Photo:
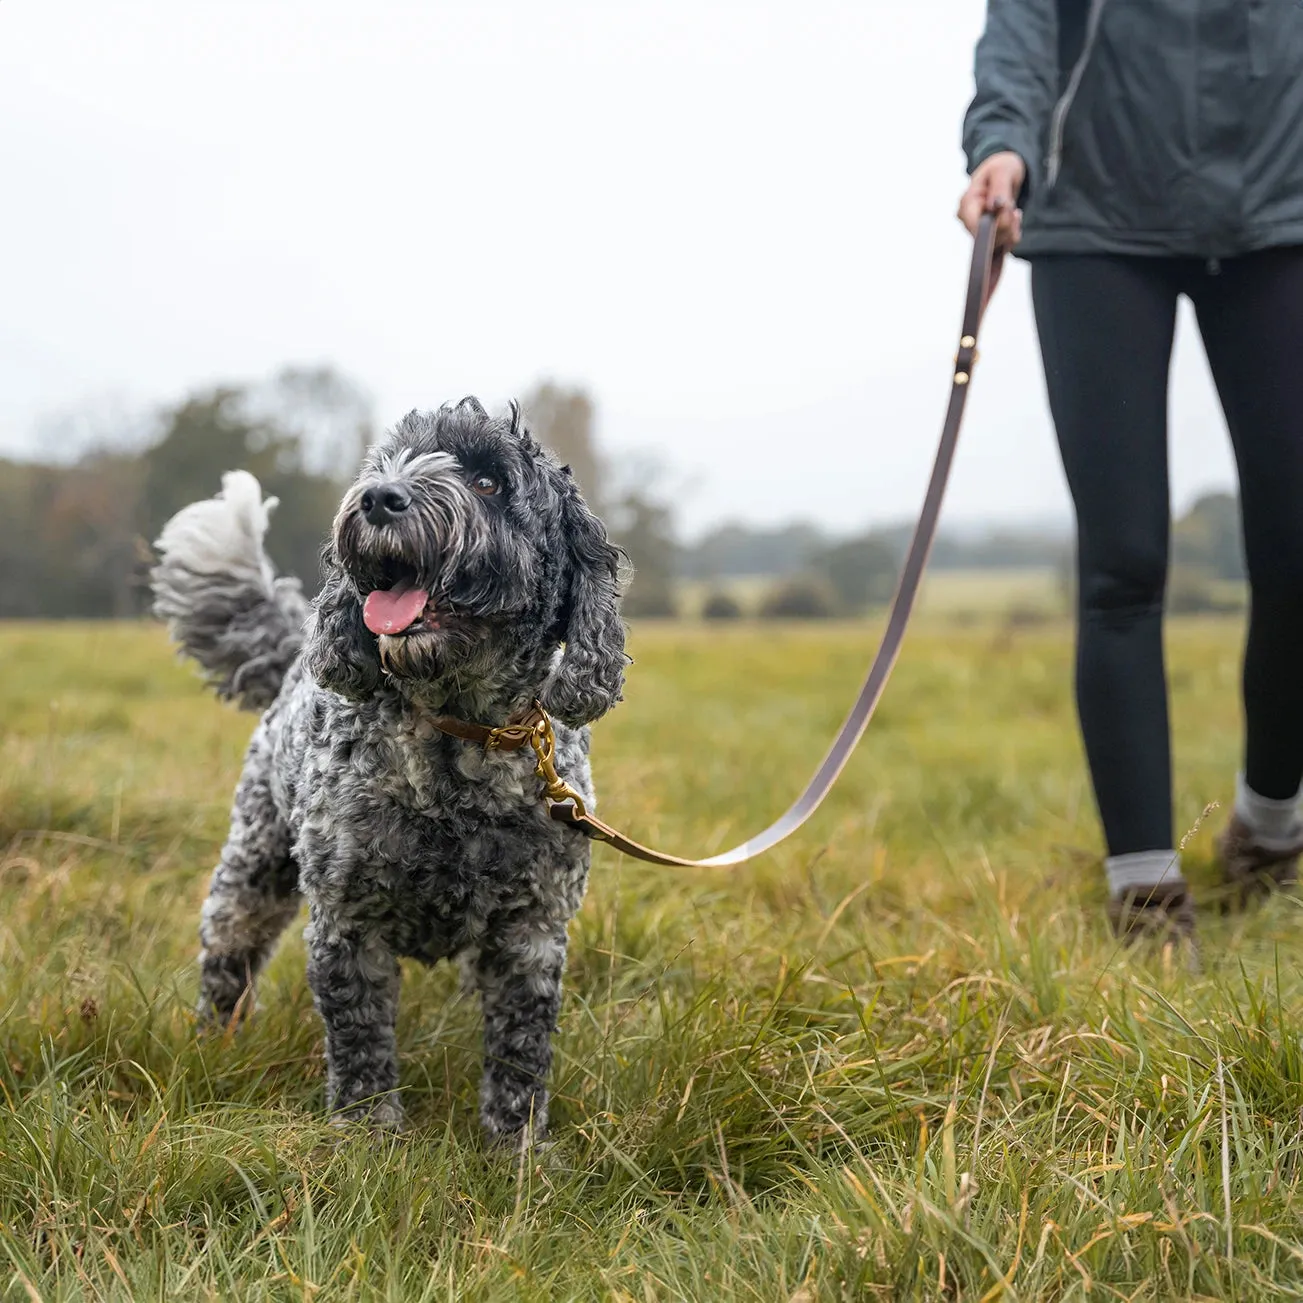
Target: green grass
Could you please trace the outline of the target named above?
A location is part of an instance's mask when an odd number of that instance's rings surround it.
[[[920,593],[919,608],[924,613],[974,617],[985,614],[1064,615],[1066,608],[1066,599],[1057,573],[1051,566],[1041,569],[991,569],[936,571],[926,576]]]
[[[823,813],[775,854],[732,873],[659,870],[598,850],[589,898],[575,924],[554,1081],[554,1148],[521,1167],[480,1147],[475,1121],[479,1019],[446,970],[406,970],[399,1042],[412,1131],[395,1143],[336,1133],[323,1124],[320,1039],[296,935],[271,964],[256,1020],[233,1037],[198,1036],[191,1019],[196,918],[251,720],[210,701],[151,626],[5,626],[0,641],[0,1299],[722,1299],[1283,1297],[1303,1294],[1303,983],[1297,965],[1298,902],[1282,897],[1244,915],[1202,910],[1204,970],[1195,977],[1153,955],[1119,953],[1103,926],[1097,833],[1071,714],[1066,626],[955,626],[934,620],[913,633],[878,720]],[[595,734],[603,815],[664,847],[700,854],[729,845],[777,814],[817,761],[872,649],[873,626],[639,627],[627,701]],[[1201,901],[1213,898],[1209,846],[1237,761],[1238,626],[1174,621],[1170,635],[1180,819]]]

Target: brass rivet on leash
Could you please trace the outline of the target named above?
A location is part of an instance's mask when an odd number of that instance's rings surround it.
[[[976,347],[976,336],[970,333],[966,333],[960,337],[959,350],[955,356],[954,363],[956,368],[954,376],[954,384],[961,387],[967,385],[971,379],[971,373],[977,362],[979,357]]]

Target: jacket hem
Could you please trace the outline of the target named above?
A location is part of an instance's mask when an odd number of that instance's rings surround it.
[[[1117,228],[1068,226],[1057,228],[1036,227],[1026,232],[1014,252],[1015,256],[1028,260],[1038,257],[1065,254],[1104,254],[1167,257],[1228,258],[1276,247],[1303,244],[1303,216],[1292,220],[1247,228],[1230,237],[1218,239],[1191,231],[1143,230],[1122,230]]]

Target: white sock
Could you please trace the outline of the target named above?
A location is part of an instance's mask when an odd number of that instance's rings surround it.
[[[1235,812],[1254,835],[1256,841],[1266,850],[1287,850],[1303,841],[1303,818],[1300,814],[1299,795],[1281,800],[1263,797],[1249,788],[1242,773],[1237,775]]]
[[[1173,886],[1184,882],[1178,850],[1165,850],[1140,852],[1108,857],[1105,862],[1110,897],[1117,898],[1136,890],[1160,886]]]

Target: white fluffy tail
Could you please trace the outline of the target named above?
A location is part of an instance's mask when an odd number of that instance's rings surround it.
[[[221,698],[235,700],[244,709],[263,710],[276,698],[287,671],[302,647],[308,605],[297,579],[277,577],[262,544],[277,498],[264,499],[257,478],[245,471],[224,474],[220,495],[185,507],[166,523],[156,544],[161,559],[151,572],[155,614],[168,622],[169,634],[187,656],[196,661]]]

